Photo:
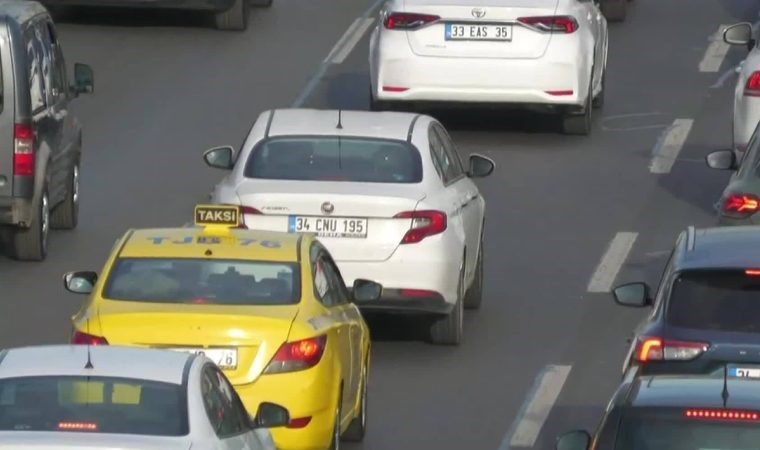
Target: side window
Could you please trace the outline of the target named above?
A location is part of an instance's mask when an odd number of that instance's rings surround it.
[[[452,178],[451,176],[452,172],[449,159],[446,154],[446,151],[443,143],[439,135],[435,131],[433,127],[431,126],[428,131],[428,136],[430,145],[431,155],[436,169],[444,184],[448,184]]]
[[[464,175],[465,171],[455,145],[446,130],[439,124],[435,124],[433,127],[443,145],[445,153],[449,162],[450,170],[450,179],[454,179]]]
[[[739,167],[737,174],[738,177],[743,177],[751,170],[755,170],[758,164],[758,158],[760,155],[760,124],[758,124],[749,141]]]
[[[328,282],[331,290],[334,294],[334,299],[336,300],[336,304],[344,304],[348,302],[349,298],[346,287],[339,270],[337,266],[330,257],[323,253],[322,255],[322,259],[326,273]]]
[[[220,438],[224,438],[242,433],[249,430],[247,414],[243,408],[241,413],[241,406],[233,388],[219,369],[211,365],[207,365],[203,370],[201,380],[201,392],[206,410],[210,423]]]
[[[45,20],[42,29],[43,39],[45,42],[45,47],[49,47],[51,56],[50,81],[50,91],[53,102],[57,102],[66,97],[66,87],[67,83],[66,76],[65,65],[61,49],[58,43],[55,27],[50,20]]]
[[[29,78],[29,84],[32,112],[35,113],[47,106],[45,86],[43,79],[43,54],[42,45],[39,39],[37,38],[36,27],[30,24],[25,30],[24,34],[27,56],[27,70]]]
[[[318,243],[313,243],[310,252],[310,259],[312,267],[312,271],[315,294],[321,303],[328,307],[338,304],[339,300],[331,285],[326,265],[322,256],[323,252],[323,248]]]

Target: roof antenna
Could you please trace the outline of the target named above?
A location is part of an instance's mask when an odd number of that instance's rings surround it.
[[[729,397],[729,394],[727,384],[727,375],[728,371],[727,369],[727,365],[724,365],[724,375],[723,386],[723,390],[721,395],[723,400],[723,407],[725,410],[727,403],[727,401]]]
[[[339,129],[343,129],[342,122],[342,118],[341,111],[339,108],[338,113],[338,122],[336,128]]]
[[[90,348],[91,346],[89,342],[87,344],[87,359],[86,363],[84,367],[86,369],[93,369],[94,367],[92,363],[91,356],[91,350]],[[89,324],[90,322],[90,318],[88,315],[86,323],[87,329],[87,334],[90,335],[90,328]]]

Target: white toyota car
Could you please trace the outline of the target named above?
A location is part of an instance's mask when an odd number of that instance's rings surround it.
[[[347,286],[358,278],[374,279],[384,286],[381,300],[357,305],[365,311],[430,314],[435,318],[430,331],[432,342],[442,344],[458,344],[461,340],[463,307],[479,307],[482,293],[483,233],[485,202],[472,178],[487,176],[494,170],[493,160],[476,154],[470,155],[468,166],[463,164],[449,135],[440,123],[426,115],[384,112],[290,109],[263,112],[253,126],[241,149],[236,153],[231,147],[212,148],[204,153],[206,164],[231,171],[213,190],[210,200],[221,203],[242,205],[246,227],[255,229],[315,233],[332,254]]]
[[[371,105],[374,109],[387,109],[417,103],[475,103],[511,105],[562,114],[562,128],[565,133],[586,135],[591,131],[591,107],[599,107],[603,104],[608,42],[607,21],[594,0],[389,0],[381,10],[379,21],[371,36],[369,54]]]
[[[265,427],[287,425],[290,415],[282,406],[263,402],[255,418],[249,417],[232,386],[215,364],[206,357],[173,351],[110,346],[60,345],[0,350],[0,448],[7,450],[109,449],[132,450],[173,450],[204,449],[227,450],[276,450],[271,435]]]
[[[753,38],[753,29],[752,24],[746,22],[732,25],[724,30],[723,39],[727,44],[745,46],[750,52],[741,66],[735,88],[733,122],[733,148],[742,155],[760,119],[760,49],[755,38]]]

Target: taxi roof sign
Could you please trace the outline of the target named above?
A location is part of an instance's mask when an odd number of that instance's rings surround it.
[[[194,216],[196,225],[201,226],[208,226],[228,228],[240,227],[240,210],[238,206],[232,205],[216,205],[202,204],[195,206]]]

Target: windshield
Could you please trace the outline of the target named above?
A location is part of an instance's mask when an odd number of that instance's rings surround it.
[[[188,434],[187,403],[182,386],[173,384],[142,380],[104,377],[70,377],[47,376],[4,379],[0,380],[0,431],[67,431],[167,436],[179,436]]]
[[[760,276],[746,275],[744,270],[694,270],[680,273],[674,282],[667,312],[666,321],[675,326],[690,328],[760,333],[760,321],[756,318],[760,317]]]
[[[350,137],[289,137],[269,139],[260,144],[251,154],[245,170],[245,176],[251,178],[316,181],[336,181],[390,183],[419,183],[422,178],[421,158],[418,151],[408,143],[394,140]]]
[[[150,302],[243,305],[271,305],[296,303],[300,298],[300,273],[298,264],[263,261],[234,260],[184,259],[152,258],[121,258],[114,266],[105,285],[103,296],[107,299]]]
[[[760,424],[756,421],[706,420],[686,418],[682,409],[666,412],[653,409],[632,408],[621,418],[614,450],[739,450],[760,449]]]

